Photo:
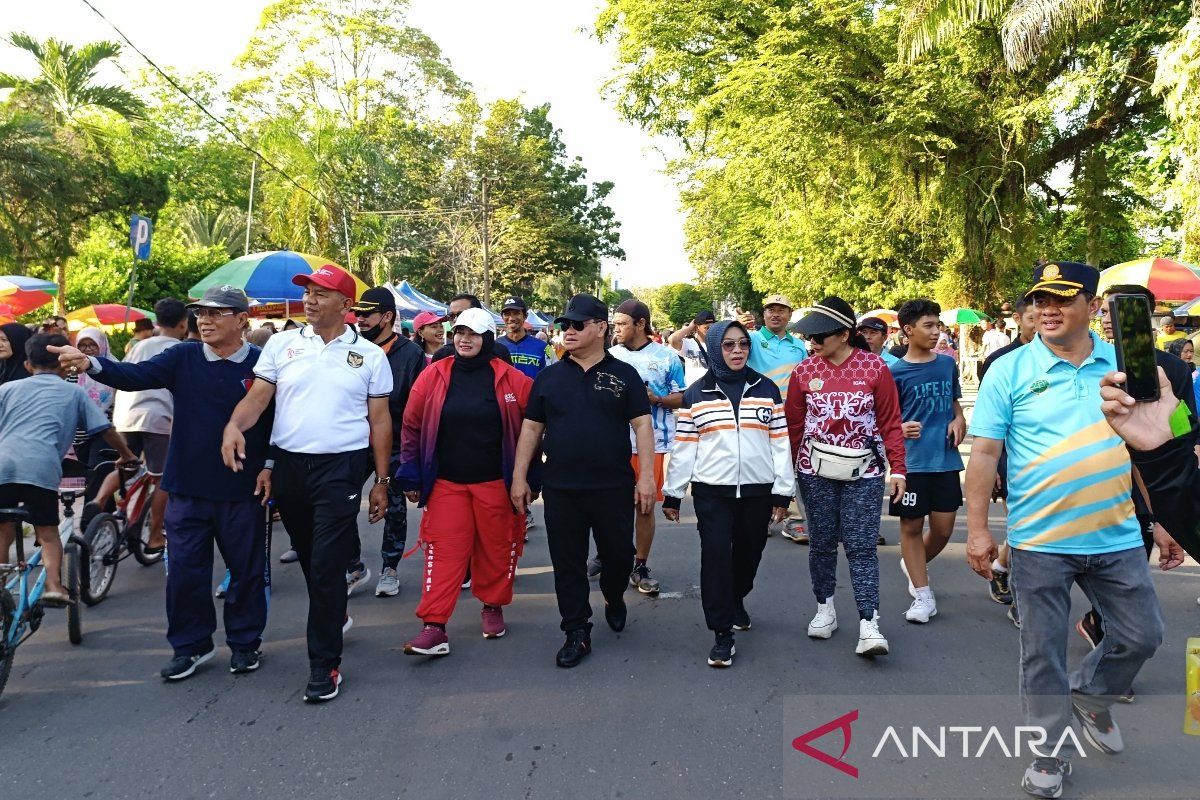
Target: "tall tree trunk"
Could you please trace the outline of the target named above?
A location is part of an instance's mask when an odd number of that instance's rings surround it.
[[[66,263],[64,258],[56,264],[54,269],[55,281],[58,286],[58,291],[54,303],[54,310],[56,314],[65,316],[67,310],[66,305],[67,282],[66,281]]]

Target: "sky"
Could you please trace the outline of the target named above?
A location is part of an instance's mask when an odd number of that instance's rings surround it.
[[[560,128],[569,154],[582,157],[590,181],[611,180],[616,185],[608,200],[621,223],[621,242],[627,261],[606,264],[605,273],[614,275],[621,287],[652,286],[695,279],[685,251],[678,191],[663,170],[665,160],[659,147],[670,147],[623,121],[599,91],[614,69],[611,51],[588,34],[599,6],[597,0],[411,0],[409,22],[435,39],[456,71],[484,101],[520,96],[527,105],[551,104],[551,121]],[[129,0],[90,0],[155,62],[184,71],[228,72],[255,29],[264,0],[160,0],[136,3]],[[1,0],[0,34],[23,30],[38,38],[55,37],[77,43],[119,37],[80,0],[46,0],[23,4]],[[0,71],[28,74],[32,65],[6,45],[0,45]],[[135,53],[126,52],[122,63],[134,72],[144,65]]]

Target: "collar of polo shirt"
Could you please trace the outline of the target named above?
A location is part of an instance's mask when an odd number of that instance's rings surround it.
[[[341,341],[349,343],[356,343],[360,337],[358,333],[352,326],[344,325],[345,329],[342,334],[336,337],[335,341]],[[320,338],[311,324],[306,324],[300,330],[300,335],[306,338]]]
[[[225,360],[236,363],[242,363],[250,353],[250,344],[244,340],[241,347],[227,358],[223,359],[215,350],[206,343],[202,343],[202,346],[205,359],[210,362]]]
[[[1099,337],[1094,331],[1089,331],[1089,335],[1092,341],[1092,350],[1088,357],[1077,367],[1069,361],[1054,354],[1039,335],[1029,344],[1037,345],[1032,349],[1038,354],[1042,371],[1048,373],[1059,363],[1068,364],[1073,370],[1077,370],[1090,363],[1097,361],[1102,361],[1115,367],[1115,349],[1109,349],[1113,346]]]

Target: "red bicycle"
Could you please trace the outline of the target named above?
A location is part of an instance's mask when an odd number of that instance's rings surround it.
[[[156,490],[156,484],[141,462],[132,462],[118,467],[116,460],[106,460],[96,466],[90,479],[99,483],[112,469],[118,469],[120,479],[115,499],[116,511],[98,513],[89,522],[83,534],[82,554],[84,567],[81,577],[81,597],[87,605],[93,606],[103,601],[111,589],[119,562],[131,555],[143,566],[150,566],[162,560],[164,549],[148,549],[149,531],[148,520],[151,500]]]

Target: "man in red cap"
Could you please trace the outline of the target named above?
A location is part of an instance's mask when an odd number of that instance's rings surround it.
[[[281,515],[305,575],[309,592],[308,637],[310,676],[304,700],[317,703],[337,697],[341,680],[342,635],[349,624],[345,569],[358,545],[357,519],[362,488],[373,463],[376,480],[370,494],[370,522],[379,522],[387,510],[392,428],[389,399],[394,381],[384,352],[343,320],[357,298],[357,286],[351,275],[329,264],[309,275],[297,275],[292,282],[304,287],[305,326],[270,337],[254,370],[255,380],[246,397],[235,408],[223,435],[222,458],[233,471],[240,471],[246,453],[243,432],[253,425],[274,399],[275,413],[271,436],[273,471],[261,488],[270,494],[273,486]]]

